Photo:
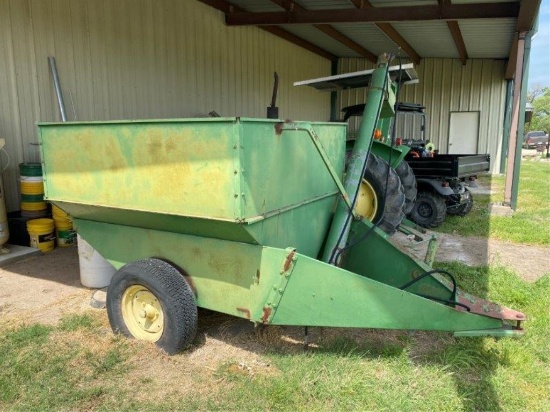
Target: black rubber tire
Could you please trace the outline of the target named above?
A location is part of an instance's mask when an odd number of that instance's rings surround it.
[[[442,224],[445,219],[447,207],[446,206],[445,199],[439,194],[432,192],[421,191],[419,192],[415,203],[410,214],[410,218],[419,225],[426,228],[435,228]]]
[[[464,203],[457,207],[448,208],[446,212],[450,215],[462,216],[466,216],[469,212],[470,213],[473,208],[474,202],[472,195],[470,194],[468,200]]]
[[[397,167],[395,170],[399,177],[402,185],[405,196],[405,201],[403,209],[405,215],[409,214],[413,207],[416,200],[417,194],[417,185],[416,178],[412,169],[404,159]]]
[[[131,338],[135,338],[127,327],[122,314],[122,297],[126,289],[135,285],[145,286],[158,299],[163,311],[164,317],[163,332],[156,345],[170,355],[176,354],[191,344],[196,335],[198,319],[198,312],[193,291],[180,272],[170,264],[158,259],[146,259],[127,264],[116,272],[108,288],[106,305],[110,324],[114,333],[120,333]]]
[[[390,167],[388,177],[388,163],[380,157],[370,153],[367,161],[367,165],[364,177],[372,186],[378,201],[379,207],[373,222],[377,222],[381,218],[378,227],[391,236],[395,231],[405,216],[403,212],[403,206],[405,202],[405,195],[399,177],[394,169]],[[386,182],[387,180],[388,186],[386,192]]]

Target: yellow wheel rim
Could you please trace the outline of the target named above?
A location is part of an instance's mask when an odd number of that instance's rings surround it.
[[[130,332],[135,338],[148,341],[155,342],[159,340],[163,333],[164,325],[164,317],[162,308],[158,299],[152,292],[142,285],[133,285],[125,290],[121,302],[123,319]]]
[[[378,202],[376,194],[371,184],[367,180],[363,179],[359,189],[355,208],[357,213],[361,216],[369,220],[369,221],[373,221],[376,216],[378,209]]]

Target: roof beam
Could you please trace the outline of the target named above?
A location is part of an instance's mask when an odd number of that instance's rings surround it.
[[[521,0],[517,23],[516,27],[516,31],[510,52],[507,66],[505,74],[505,78],[509,80],[513,79],[516,71],[516,58],[518,51],[518,37],[520,32],[526,32],[532,30],[539,11],[541,0]]]
[[[447,25],[452,35],[454,42],[459,53],[462,64],[465,65],[468,58],[468,54],[460,28],[458,23],[455,19],[450,21],[447,21]]]
[[[312,26],[321,31],[357,53],[361,56],[366,58],[372,62],[377,63],[377,56],[363,47],[362,46],[343,34],[330,25],[326,24],[315,24]],[[270,0],[287,11],[298,10],[307,10],[293,1],[277,0]]]
[[[259,28],[305,49],[313,53],[332,61],[337,60],[337,56],[287,31],[277,26],[270,26],[266,27],[259,27]],[[245,10],[224,0],[197,0],[222,12],[227,16],[236,12],[244,14]]]
[[[466,47],[464,41],[458,22],[454,20],[447,21],[447,25],[452,36],[456,47],[460,57],[462,64],[465,65],[468,58]],[[451,0],[438,0],[439,6],[447,6],[451,4]]]
[[[419,64],[421,59],[419,55],[413,48],[397,31],[391,24],[387,23],[375,23],[378,28],[385,34],[407,54],[412,60],[415,64]],[[351,0],[357,9],[373,8],[372,4],[366,0]]]
[[[311,24],[349,23],[358,22],[385,23],[395,21],[413,21],[444,20],[500,18],[518,17],[519,3],[504,2],[506,3],[480,3],[473,6],[469,4],[457,4],[425,6],[385,7],[354,9],[297,10],[278,12],[260,12],[256,13],[242,12],[226,14],[226,24],[231,26],[252,25]]]

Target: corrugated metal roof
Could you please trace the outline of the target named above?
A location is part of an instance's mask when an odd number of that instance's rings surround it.
[[[326,50],[337,56],[357,57],[361,57],[361,56],[341,43],[310,25],[282,25],[281,27],[285,30]]]
[[[516,23],[516,19],[502,19],[488,20],[475,19],[471,20],[466,20],[458,21],[464,40],[470,58],[483,58],[487,56],[494,58],[507,58],[513,41]]]
[[[446,23],[442,21],[426,21],[424,22],[397,22],[392,24],[395,29],[400,33],[417,52],[420,56],[425,57],[459,58],[459,54],[451,34]]]
[[[379,55],[385,52],[393,52],[397,53],[399,50],[398,46],[385,35],[381,31],[375,24],[361,24],[359,25],[351,23],[341,23],[339,24],[333,24],[333,27],[368,50],[376,55]],[[348,55],[341,55],[341,57],[352,57]]]
[[[511,49],[513,36],[516,29],[516,18],[498,18],[494,19],[473,19],[457,20],[469,58],[508,58]],[[392,26],[410,45],[421,58],[430,57],[459,58],[460,54],[449,28],[444,20],[432,20],[428,21],[391,22]],[[330,24],[337,30],[375,55],[385,52],[398,52],[399,46],[375,24],[367,23],[336,23]],[[317,30],[311,25],[283,25],[284,29],[339,57],[357,57],[357,53],[333,38]],[[355,7],[350,0],[297,0],[296,4],[307,10],[334,10],[354,9]],[[249,12],[280,12],[284,9],[270,0],[228,0],[228,2],[236,5]],[[419,6],[439,6],[438,0],[369,0],[371,5],[378,8],[387,8]],[[519,3],[519,0],[453,0],[452,5],[473,5],[484,3]]]

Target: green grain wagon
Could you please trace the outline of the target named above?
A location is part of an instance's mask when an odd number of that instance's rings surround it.
[[[395,248],[378,229],[352,211],[375,126],[381,111],[392,109],[386,59],[381,59],[373,74],[366,113],[344,182],[340,181],[344,175],[346,124],[337,123],[311,123],[245,118],[215,118],[145,121],[42,123],[38,126],[43,164],[46,199],[72,215],[77,232],[118,269],[107,291],[109,321],[115,332],[154,342],[169,353],[175,353],[193,342],[197,325],[197,307],[207,308],[263,324],[451,331],[464,336],[480,335],[509,336],[522,334],[524,315],[457,290],[452,277],[413,259]]]

